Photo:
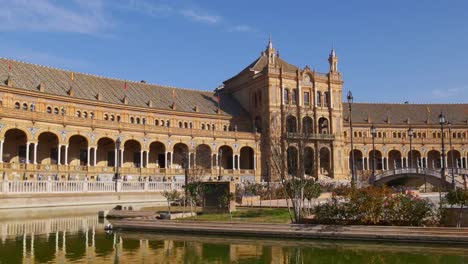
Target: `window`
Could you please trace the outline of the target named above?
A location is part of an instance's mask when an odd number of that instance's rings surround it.
[[[92,120],[94,117],[94,112],[90,112],[90,114],[89,115]]]
[[[49,105],[46,110],[47,113],[50,114],[52,113],[52,109]],[[79,111],[78,110],[78,112],[79,112]]]
[[[120,115],[117,115],[117,122],[120,122],[121,120],[121,119]]]
[[[64,115],[66,114],[66,109],[62,107],[61,110],[61,114]]]
[[[15,109],[20,109],[20,104],[21,103],[17,102],[15,104]]]
[[[321,98],[321,94],[322,93],[318,92],[316,94],[317,101],[317,105],[320,106],[322,105]]]
[[[23,103],[23,110],[27,111],[28,109],[28,104],[27,103]]]
[[[201,124],[201,129],[204,130],[205,128],[205,124]]]
[[[104,114],[104,120],[108,120],[109,119],[108,114]]]
[[[81,113],[78,109],[78,111],[76,111],[76,117],[81,117]],[[48,113],[50,113],[49,110]]]
[[[227,131],[228,128],[225,124],[223,127],[223,131]]]
[[[170,121],[168,119],[166,122],[166,126],[169,127],[170,127]]]
[[[310,93],[308,92],[304,92],[304,96],[303,101],[304,99],[304,105],[308,105],[306,106],[310,105]]]
[[[183,124],[180,120],[179,122],[179,128],[182,128],[183,126]]]
[[[140,124],[140,118],[138,116],[136,119],[136,124]]]
[[[146,118],[142,118],[142,124],[144,124],[145,126],[146,122]]]
[[[329,96],[329,92],[324,92],[324,96],[323,100],[324,106],[329,106],[329,102],[330,100]]]
[[[87,118],[88,117],[88,113],[85,111],[83,111],[83,118]]]
[[[130,117],[130,123],[132,123],[132,125],[135,121],[134,117]]]
[[[212,130],[215,130],[215,126],[216,125],[212,124]]]
[[[188,128],[188,123],[186,122],[184,122],[184,128]]]
[[[290,101],[289,95],[289,91],[288,89],[284,89],[284,96],[283,94],[284,98],[283,97],[284,101],[285,104],[289,104],[289,99]]]
[[[35,105],[33,102],[30,106],[30,111],[35,111]]]
[[[294,89],[292,91],[292,104],[297,104],[297,91],[298,90]]]
[[[114,121],[115,120],[115,116],[113,115],[114,114],[110,115],[110,121]]]
[[[155,121],[154,125],[157,126],[159,125],[159,120],[155,119]]]
[[[54,114],[58,115],[59,114],[59,110],[58,107],[55,107],[54,110]]]

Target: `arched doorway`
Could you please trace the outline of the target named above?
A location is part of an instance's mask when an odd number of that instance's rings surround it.
[[[211,168],[212,159],[211,158],[211,149],[208,145],[204,144],[200,144],[202,145],[198,145],[196,149],[195,163],[197,168],[207,169]]]
[[[165,145],[161,142],[155,141],[150,144],[149,149],[149,162],[148,167],[151,168],[166,168],[166,154],[165,156],[166,150]]]
[[[289,146],[287,150],[287,164],[288,174],[294,177],[297,177],[298,165],[298,152],[297,148],[293,146]]]
[[[233,151],[231,147],[224,145],[225,146],[221,146],[219,149],[218,157],[220,165],[222,168],[223,169],[233,169]]]
[[[401,159],[402,161],[402,155],[400,151],[396,150],[391,150],[388,155],[389,157],[389,169],[395,170],[394,169],[402,168]]]
[[[327,119],[323,117],[322,116],[319,120],[319,133],[322,134],[329,134],[329,123]]]
[[[40,164],[58,164],[58,147],[59,141],[58,136],[53,133],[49,132],[45,132],[40,134],[38,138],[37,157],[37,162]]]
[[[314,174],[314,168],[315,162],[314,151],[312,147],[305,147],[304,150],[304,170],[305,174],[309,176],[313,176]]]
[[[68,164],[74,166],[85,166],[87,165],[88,155],[88,143],[87,139],[83,136],[79,135],[75,135],[71,137],[70,137],[69,141],[68,156]]]
[[[102,167],[115,166],[115,152],[116,154],[115,147],[115,143],[113,139],[106,137],[99,139],[97,143],[96,160],[96,166]]]
[[[421,158],[421,154],[418,150],[414,150],[414,149],[408,152],[408,167],[411,168],[419,168],[421,164],[420,165]]]
[[[3,161],[7,163],[26,163],[26,152],[27,136],[25,132],[21,130],[17,129],[9,129],[5,134],[5,138],[3,146]]]
[[[307,116],[303,118],[303,124],[302,129],[304,134],[312,134],[313,132],[313,121],[311,117]]]
[[[331,165],[330,161],[331,159],[330,154],[330,150],[326,147],[322,147],[320,150],[319,156],[320,158],[320,173],[323,175],[331,175],[330,165]]]
[[[296,133],[297,131],[297,120],[295,116],[289,115],[286,119],[286,131],[289,133]]]
[[[253,170],[254,168],[254,151],[251,147],[245,146],[241,148],[240,153],[240,169],[249,170]]]
[[[355,169],[358,170],[363,170],[363,155],[361,151],[357,149],[354,149],[354,161]],[[350,152],[349,161],[349,168],[352,169],[352,152]]]
[[[372,169],[375,161],[375,171],[376,170],[383,170],[383,165],[382,154],[379,150],[375,150],[375,156],[374,155],[374,150],[371,150],[369,153],[370,169]],[[375,158],[375,160],[374,162],[373,163],[373,158]]]
[[[456,169],[457,168],[461,168],[461,153],[457,150],[449,150],[447,154],[447,160],[448,168],[452,168]]]
[[[125,142],[124,146],[123,163],[123,167],[128,167],[132,168],[137,167],[141,167],[142,158],[141,151],[141,144],[136,140],[130,139]]]
[[[188,147],[186,144],[182,143],[178,143],[174,145],[173,150],[173,160],[172,164],[173,168],[179,169],[183,169],[188,168],[189,159],[189,152]]]
[[[435,150],[430,150],[427,154],[427,166],[429,169],[433,169],[433,170],[442,168],[441,167],[441,155],[439,151]]]

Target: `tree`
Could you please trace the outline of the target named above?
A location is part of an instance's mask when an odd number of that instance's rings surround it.
[[[318,198],[321,195],[322,191],[322,187],[319,183],[314,180],[310,180],[312,179],[308,180],[307,180],[304,187],[304,195],[305,199],[307,199],[309,204],[308,207],[308,212],[310,215],[311,211],[312,205],[312,200],[314,200]]]
[[[170,216],[171,214],[171,202],[173,202],[179,200],[180,196],[180,194],[177,190],[167,191],[167,190],[163,192],[163,196],[166,198],[168,205],[168,212]]]
[[[468,204],[468,190],[459,188],[455,188],[457,189],[451,190],[446,194],[446,199],[448,204],[450,204],[453,208],[453,205],[459,205],[460,207],[458,214],[457,221],[457,227],[461,227],[461,217],[463,213],[463,207]]]

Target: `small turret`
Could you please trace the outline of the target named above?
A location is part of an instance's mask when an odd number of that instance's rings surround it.
[[[333,72],[338,72],[338,57],[337,57],[334,49],[333,46],[329,55],[328,62],[329,60],[330,70],[328,71]]]
[[[275,64],[276,59],[277,55],[278,54],[276,50],[273,46],[271,36],[269,38],[268,44],[266,48],[265,53],[268,57],[268,63],[271,64]]]

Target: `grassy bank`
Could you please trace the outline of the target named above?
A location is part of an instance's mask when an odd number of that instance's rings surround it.
[[[180,221],[189,220],[201,221],[236,222],[244,222],[267,223],[290,223],[290,218],[287,209],[281,208],[239,208],[234,212],[232,212],[232,220],[229,213],[203,213],[195,217],[187,218]]]

